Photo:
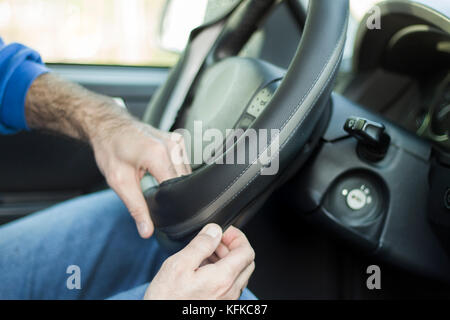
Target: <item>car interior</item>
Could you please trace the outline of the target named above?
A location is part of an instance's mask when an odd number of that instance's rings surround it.
[[[450,297],[450,2],[443,0],[401,0],[373,1],[356,19],[352,0],[231,0],[202,23],[191,27],[177,63],[172,67],[61,63],[46,63],[54,72],[93,91],[121,99],[132,114],[143,121],[165,130],[191,127],[193,121],[207,118],[209,127],[243,128],[280,128],[280,172],[272,176],[250,175],[261,168],[255,166],[203,164],[193,168],[193,174],[157,185],[143,182],[143,189],[161,241],[170,246],[184,241],[208,222],[217,222],[224,226],[233,224],[242,228],[256,252],[256,269],[247,287],[260,299],[389,299]],[[0,224],[11,222],[65,200],[107,188],[89,146],[75,140],[44,132],[30,131],[0,138]],[[165,0],[159,32],[163,47],[169,21],[177,20],[176,0]],[[367,288],[367,267],[378,265],[381,271],[381,291]],[[265,101],[257,115],[249,111],[256,98]],[[224,109],[236,105],[233,112]]]

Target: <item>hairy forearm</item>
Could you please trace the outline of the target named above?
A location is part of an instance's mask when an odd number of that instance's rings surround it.
[[[97,139],[101,139],[100,135],[105,137],[108,136],[108,131],[117,129],[132,119],[126,110],[121,107],[112,99],[108,97],[94,93],[76,84],[64,80],[53,74],[49,73],[38,77],[33,83],[28,91],[25,106],[25,111],[27,122],[29,127],[35,129],[42,129],[60,133],[92,144]]]

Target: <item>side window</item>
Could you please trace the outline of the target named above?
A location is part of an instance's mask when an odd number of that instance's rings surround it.
[[[161,48],[158,36],[159,25],[164,11],[166,0],[0,0],[0,36],[6,42],[19,42],[27,45],[39,51],[46,63],[62,63],[164,67],[173,65],[178,58],[178,54]]]

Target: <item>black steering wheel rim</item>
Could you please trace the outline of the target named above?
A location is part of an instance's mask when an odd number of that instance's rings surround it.
[[[215,222],[225,228],[236,220],[247,209],[292,165],[292,161],[301,151],[310,138],[330,98],[332,87],[344,48],[348,15],[348,0],[310,0],[306,22],[302,37],[296,53],[280,86],[264,112],[256,120],[252,125],[252,129],[279,129],[279,152],[270,155],[272,161],[278,156],[280,171],[275,175],[264,175],[264,162],[258,160],[269,155],[269,150],[275,145],[275,141],[269,141],[269,148],[260,152],[246,164],[224,165],[213,163],[206,165],[195,171],[191,175],[167,181],[144,192],[159,237],[173,248],[179,248],[192,238],[206,223]],[[247,23],[250,19],[238,11],[262,16],[278,1],[267,0],[245,0],[224,18],[207,26],[202,26],[193,32],[186,50],[172,71],[166,83],[152,101],[147,111],[144,121],[162,129],[169,129],[163,120],[170,117],[170,104],[183,103],[183,95],[188,93],[190,87],[177,86],[182,81],[191,77],[191,84],[204,65],[236,54],[256,27]],[[233,149],[246,148],[245,137],[236,142]],[[243,37],[236,37],[234,26],[242,28]],[[195,46],[200,47],[201,53],[193,54]]]

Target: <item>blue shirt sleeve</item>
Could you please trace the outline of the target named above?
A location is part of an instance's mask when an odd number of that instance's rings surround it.
[[[11,134],[23,130],[29,130],[25,118],[25,100],[28,89],[34,80],[40,75],[49,71],[44,65],[40,56],[37,52],[21,44],[13,43],[5,45],[0,37],[0,134]]]

